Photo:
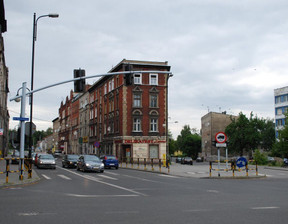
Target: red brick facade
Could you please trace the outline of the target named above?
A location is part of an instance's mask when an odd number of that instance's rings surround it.
[[[109,76],[104,76],[88,89],[89,95],[89,133],[89,153],[100,155],[105,154],[113,154],[119,157],[150,158],[162,158],[166,153],[166,139],[167,133],[166,129],[167,117],[167,93],[169,73],[170,67],[166,62],[154,62],[125,60],[124,59],[108,73],[117,73],[117,74]],[[65,105],[61,104],[59,111],[60,125],[62,127],[72,122],[73,125],[72,130],[76,133],[77,125],[79,122],[77,108],[79,109],[79,104],[75,98],[72,104],[72,98],[71,92],[70,99],[66,99]],[[127,70],[127,64],[133,71],[133,83],[126,86],[125,75],[118,73]],[[63,110],[68,110],[70,104],[70,115],[61,116]],[[72,137],[76,137],[71,135],[69,140],[71,145]],[[79,153],[76,149],[72,148],[74,153]],[[138,71],[156,71],[152,72],[136,72]]]

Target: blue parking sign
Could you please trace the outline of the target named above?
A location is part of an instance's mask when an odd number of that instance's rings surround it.
[[[247,159],[245,157],[241,157],[237,159],[239,160],[236,161],[236,164],[239,168],[244,167],[247,165]]]

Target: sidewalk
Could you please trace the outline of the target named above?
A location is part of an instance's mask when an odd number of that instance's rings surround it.
[[[40,179],[34,169],[32,169],[32,178],[28,179],[28,171],[24,171],[23,174],[23,180],[20,180],[19,175],[20,177],[20,172],[10,173],[9,172],[8,179],[8,183],[6,183],[6,160],[0,160],[0,188],[4,188],[7,187],[20,185],[33,183],[39,181]],[[11,164],[11,161],[9,165],[10,167],[9,171],[18,171],[19,169],[19,165],[17,164]]]

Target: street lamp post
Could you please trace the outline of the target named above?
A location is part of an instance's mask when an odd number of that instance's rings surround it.
[[[57,14],[50,14],[39,16],[36,20],[36,13],[34,13],[33,22],[33,32],[32,51],[32,57],[31,76],[31,91],[33,91],[34,81],[34,62],[35,48],[35,44],[37,36],[37,23],[40,18],[47,17],[56,18],[60,16]],[[32,128],[33,110],[33,93],[31,93],[30,98],[30,117],[29,136],[29,157],[31,160],[32,154]]]

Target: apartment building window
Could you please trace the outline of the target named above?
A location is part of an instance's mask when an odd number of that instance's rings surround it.
[[[107,82],[104,86],[104,95],[107,94]]]
[[[282,113],[282,108],[277,108],[276,111],[276,115],[281,115]]]
[[[114,88],[114,79],[113,79],[109,81],[109,85],[108,86],[109,90],[107,91],[111,92]]]
[[[90,120],[93,119],[93,108],[91,108],[90,111],[90,117],[89,115]]]
[[[158,85],[158,74],[150,74],[149,79],[149,84],[152,85]]]
[[[89,133],[91,138],[92,136],[93,138],[94,132],[93,134],[94,130],[93,126],[91,126],[90,129],[90,133]]]
[[[158,95],[150,95],[150,106],[151,108],[155,108],[158,107]]]
[[[138,73],[135,73],[134,76],[134,84],[142,84],[142,74]]]
[[[277,118],[276,123],[277,128],[278,126],[282,126],[285,125],[285,120],[283,119],[278,119]]]
[[[137,93],[134,93],[133,96],[133,107],[141,107],[142,103],[141,105],[141,94]]]
[[[95,106],[95,108],[94,113],[96,119],[97,117],[97,106]]]
[[[158,132],[158,119],[156,118],[151,118],[150,121],[150,132]]]
[[[141,124],[141,118],[133,118],[133,131],[136,132],[141,132],[142,131]]]

